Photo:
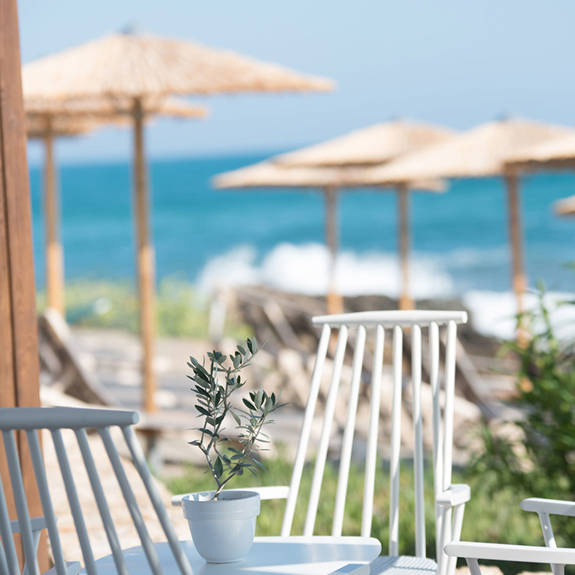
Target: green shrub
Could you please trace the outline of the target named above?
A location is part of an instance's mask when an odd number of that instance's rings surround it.
[[[119,329],[136,333],[138,325],[138,299],[134,286],[128,283],[96,281],[77,281],[66,286],[66,313],[68,322],[73,325]],[[156,319],[159,336],[202,338],[208,337],[208,311],[206,303],[194,291],[190,284],[173,279],[162,280],[158,288],[156,300]],[[252,334],[247,325],[234,321],[232,317],[227,321],[226,334],[235,339],[244,339]],[[44,293],[38,296],[38,309],[43,309],[45,300]]]
[[[470,467],[471,476],[484,478],[480,485],[481,491],[487,495],[495,495],[503,489],[513,489],[518,499],[531,496],[575,500],[575,355],[573,341],[558,340],[550,320],[550,312],[545,303],[545,292],[540,288],[537,308],[520,319],[530,330],[528,342],[522,345],[513,343],[507,346],[520,358],[520,369],[517,377],[515,406],[521,411],[522,417],[510,423],[510,427],[516,431],[518,439],[513,440],[509,436],[496,435],[488,427],[484,427],[482,448]],[[575,539],[575,519],[554,517],[552,521],[559,545],[573,546]],[[516,532],[505,538],[508,542],[524,543]],[[562,302],[560,306],[571,305],[575,302]]]

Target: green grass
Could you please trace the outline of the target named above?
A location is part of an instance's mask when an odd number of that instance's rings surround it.
[[[100,281],[81,281],[68,284],[65,295],[67,320],[73,325],[120,329],[136,333],[138,324],[138,301],[134,286],[128,283],[116,283]],[[190,284],[172,278],[161,282],[157,291],[156,308],[157,331],[160,336],[199,338],[207,338],[208,314],[207,303],[195,293]],[[230,318],[227,322],[225,335],[239,340],[252,335],[248,326]],[[43,310],[45,303],[44,293],[38,295],[38,309]]]
[[[542,545],[543,542],[537,516],[520,511],[519,505],[521,497],[509,489],[500,491],[495,497],[486,496],[479,487],[479,480],[467,479],[461,471],[455,471],[453,483],[470,482],[472,486],[472,498],[466,507],[462,538],[467,540],[504,542],[508,543]],[[399,516],[400,554],[414,554],[414,520],[413,473],[409,465],[404,463],[400,476],[400,511]],[[360,534],[363,485],[363,469],[352,464],[350,472],[344,527],[344,534],[356,535]],[[381,540],[385,551],[388,539],[389,481],[389,470],[381,468],[376,477],[374,514],[372,535]],[[316,534],[330,534],[337,483],[337,470],[332,463],[326,467],[316,526]],[[266,470],[255,478],[251,475],[240,477],[232,487],[241,487],[289,484],[293,465],[280,457],[266,462]],[[208,490],[213,488],[210,479],[201,468],[189,467],[183,476],[168,481],[168,487],[174,494],[192,491]],[[279,535],[285,501],[264,501],[257,525],[257,535]],[[302,534],[313,468],[308,465],[305,469],[292,534]],[[433,532],[433,510],[431,505],[426,506],[427,551],[429,556],[435,557],[434,542],[430,536]],[[425,478],[425,495],[427,503],[433,500],[433,480],[431,472],[427,468]],[[528,569],[535,569],[533,565],[517,565],[507,564],[506,573],[512,573]]]

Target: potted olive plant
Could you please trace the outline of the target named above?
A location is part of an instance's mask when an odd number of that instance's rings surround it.
[[[201,420],[200,437],[189,443],[201,451],[214,482],[214,491],[188,494],[182,498],[183,512],[188,521],[196,549],[209,562],[223,563],[238,560],[248,552],[253,541],[256,521],[260,508],[259,494],[248,490],[224,490],[234,478],[248,471],[254,473],[262,466],[257,454],[258,443],[267,441],[262,429],[270,422],[270,415],[281,406],[274,393],[269,395],[262,389],[250,392],[242,397],[241,408],[236,401],[232,407],[232,400],[246,384],[240,373],[250,362],[258,350],[255,340],[247,339],[245,346],[238,345],[236,351],[229,356],[217,351],[208,353],[208,362],[201,363],[191,356],[188,365],[193,373],[188,376],[194,383],[192,390],[196,396],[195,410]],[[236,432],[234,437],[224,433],[224,423],[235,422]]]

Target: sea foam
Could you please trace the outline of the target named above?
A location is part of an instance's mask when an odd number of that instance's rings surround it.
[[[318,244],[295,245],[284,243],[277,246],[262,258],[258,258],[256,250],[249,246],[243,246],[212,259],[202,270],[197,283],[202,292],[207,293],[224,286],[256,284],[268,286],[287,291],[312,295],[324,294],[328,285],[329,255],[325,246]],[[371,253],[359,254],[349,251],[341,251],[336,260],[336,289],[343,295],[358,295],[380,293],[395,297],[399,296],[401,284],[397,257],[386,253]],[[437,257],[429,256],[421,257],[416,254],[410,260],[410,278],[412,297],[419,298],[447,296],[453,292],[453,281]]]
[[[318,244],[295,245],[284,243],[277,246],[261,258],[253,246],[242,246],[218,256],[209,261],[203,269],[197,281],[198,290],[207,295],[224,286],[263,285],[286,291],[311,295],[325,294],[328,277],[329,255],[325,246]],[[464,306],[471,311],[474,328],[481,333],[503,339],[514,338],[517,308],[514,294],[510,291],[471,290],[461,293],[447,269],[470,266],[485,259],[485,252],[457,250],[447,256],[414,254],[410,261],[410,274],[411,294],[416,299],[460,296]],[[360,254],[343,250],[337,257],[336,270],[336,289],[343,295],[382,294],[398,298],[401,282],[397,256],[387,253],[368,253]],[[551,292],[545,295],[545,302],[551,311],[552,324],[561,339],[575,337],[575,306],[561,306],[561,302],[575,300],[575,293]],[[533,309],[537,304],[537,294],[527,293],[524,300],[526,309]],[[489,255],[505,259],[505,251],[501,249]],[[542,325],[534,325],[533,329],[541,329]]]
[[[483,334],[505,339],[512,339],[515,333],[517,308],[515,294],[511,292],[469,291],[462,296],[463,304],[471,311],[473,324],[476,330]],[[559,292],[550,292],[545,294],[544,299],[545,306],[549,310],[551,324],[558,338],[566,340],[575,338],[575,305],[563,305],[565,301],[575,301],[575,294]],[[526,311],[536,309],[538,302],[538,295],[532,292],[524,294],[524,307]],[[544,329],[543,322],[539,321],[530,328],[537,332]]]

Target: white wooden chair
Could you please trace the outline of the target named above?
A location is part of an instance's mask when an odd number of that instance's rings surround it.
[[[575,502],[536,498],[529,498],[522,501],[521,508],[527,511],[536,512],[539,517],[546,546],[532,546],[467,542],[450,542],[446,547],[446,553],[454,559],[465,558],[469,567],[471,575],[482,575],[478,561],[483,560],[528,563],[549,563],[554,575],[564,575],[565,565],[575,565],[575,548],[558,548],[551,523],[550,515],[559,515],[571,517],[575,517]]]
[[[58,531],[56,517],[48,485],[48,479],[41,450],[39,430],[48,430],[51,435],[83,558],[84,572],[88,575],[98,575],[98,570],[74,478],[76,470],[72,469],[61,431],[67,429],[73,430],[81,453],[104,529],[114,560],[118,575],[129,575],[117,533],[86,431],[96,430],[101,439],[144,550],[152,573],[158,575],[163,573],[146,524],[125,471],[119,452],[112,438],[111,428],[118,426],[171,549],[181,574],[192,575],[192,571],[168,517],[131,426],[139,420],[135,412],[57,407],[59,408],[0,408],[0,429],[10,476],[11,490],[18,521],[10,521],[7,505],[7,492],[0,478],[0,573],[14,575],[20,573],[13,533],[20,532],[25,562],[24,575],[40,575],[37,559],[37,547],[40,531],[47,528],[55,567],[48,573],[55,575],[77,575],[80,565],[66,563],[65,554]],[[30,518],[18,453],[16,432],[25,433],[43,511],[43,518]]]
[[[290,486],[257,488],[262,499],[287,499],[281,533],[282,537],[291,535],[296,505],[301,494],[301,479],[308,450],[312,451],[310,439],[315,417],[323,419],[321,436],[315,450],[316,458],[303,535],[313,536],[337,402],[348,407],[340,454],[338,483],[331,534],[335,537],[342,536],[349,473],[363,370],[366,363],[371,371],[371,392],[362,515],[361,536],[370,538],[373,514],[374,488],[379,440],[381,391],[383,385],[393,386],[390,479],[389,539],[388,544],[389,561],[380,561],[381,568],[391,575],[409,575],[408,571],[424,575],[423,571],[433,574],[451,575],[455,568],[455,560],[449,561],[443,552],[437,553],[437,562],[426,558],[426,544],[423,477],[424,465],[421,395],[423,339],[428,347],[430,381],[433,399],[433,466],[435,486],[435,523],[436,549],[441,551],[447,541],[458,540],[463,518],[464,506],[470,495],[468,485],[451,485],[452,465],[453,422],[457,324],[467,322],[466,313],[458,311],[417,311],[368,312],[316,317],[312,322],[322,329]],[[411,339],[411,368],[408,372],[411,388],[411,405],[415,443],[413,457],[415,484],[415,558],[398,557],[399,539],[399,479],[401,436],[402,398],[405,379],[403,337],[409,331]],[[326,360],[332,339],[337,334],[337,338],[324,414],[316,414],[316,407],[321,385],[327,370]],[[345,362],[348,355],[352,355],[349,394],[341,393],[340,383]],[[383,378],[384,350],[387,343],[392,350],[391,377]],[[441,353],[441,330],[445,330],[445,354]]]

